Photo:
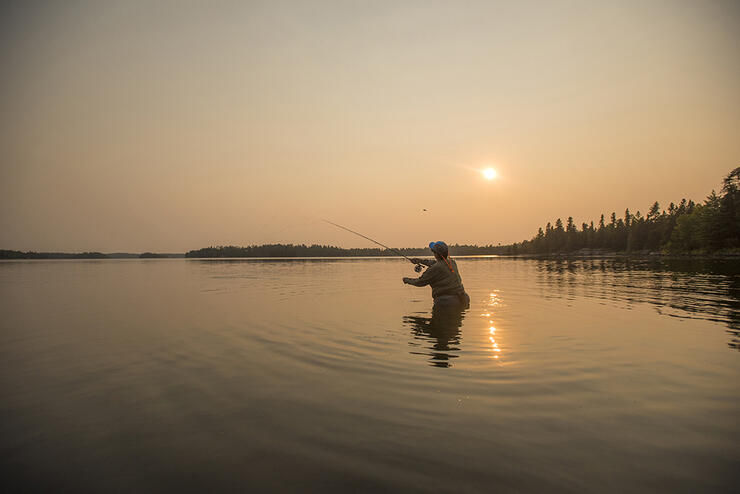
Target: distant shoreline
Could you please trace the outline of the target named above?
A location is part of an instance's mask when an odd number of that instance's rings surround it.
[[[42,260],[65,259],[130,259],[163,258],[185,258],[185,253],[154,253],[150,252],[140,253],[128,253],[118,252],[112,253],[90,252],[73,253],[55,252],[45,252],[5,250],[0,250],[0,260]]]
[[[189,253],[107,253],[94,252],[72,253],[46,252],[27,252],[0,250],[0,260],[74,260],[139,259],[179,259],[222,260],[247,259],[261,260],[265,259],[286,260],[315,259],[341,259],[404,258],[394,252],[376,250],[380,251],[333,255],[258,255],[224,256],[196,256]],[[735,260],[740,261],[740,252],[735,251],[727,252],[703,253],[625,252],[569,252],[534,254],[472,253],[457,253],[452,248],[451,257],[482,257],[491,256],[515,259],[548,260],[630,260],[634,259],[649,260]],[[403,249],[410,252],[408,256],[431,258],[425,249],[419,249]],[[361,249],[363,251],[376,249]]]

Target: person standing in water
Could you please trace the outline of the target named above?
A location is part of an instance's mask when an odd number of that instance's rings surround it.
[[[429,247],[434,254],[436,260],[425,260],[417,258],[410,259],[416,264],[423,264],[429,267],[417,278],[411,278],[405,277],[401,280],[406,284],[421,287],[430,285],[432,289],[432,296],[434,300],[434,307],[451,307],[468,308],[470,300],[464,289],[459,271],[455,261],[448,257],[448,246],[442,241],[430,242]]]

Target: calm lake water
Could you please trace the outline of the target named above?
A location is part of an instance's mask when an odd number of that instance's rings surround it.
[[[740,471],[740,271],[739,261],[711,262],[538,261],[503,258],[456,258],[472,305],[464,314],[432,314],[430,290],[402,285],[400,278],[414,273],[406,261],[386,259],[248,260],[145,260],[0,262],[0,447],[3,487],[54,492],[221,492],[225,491],[354,492],[400,491],[471,492],[724,492],[736,490]]]

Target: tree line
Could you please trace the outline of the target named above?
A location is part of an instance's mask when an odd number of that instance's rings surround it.
[[[613,211],[608,219],[602,214],[597,222],[583,223],[578,227],[570,216],[565,223],[559,218],[552,224],[548,222],[544,229],[540,227],[535,237],[522,242],[500,247],[497,254],[536,254],[569,253],[585,250],[600,250],[624,252],[712,253],[721,252],[737,252],[740,248],[740,166],[729,173],[724,179],[720,195],[713,191],[700,205],[690,200],[682,199],[678,204],[670,203],[667,209],[662,209],[657,201],[652,204],[644,217],[639,210],[633,215],[628,208],[620,217]]]
[[[0,259],[106,259],[110,257],[105,254],[98,252],[69,253],[51,252],[37,252],[31,251],[25,252],[13,250],[0,250]]]
[[[0,250],[0,259],[10,260],[15,259],[35,259],[39,260],[50,259],[120,259],[143,258],[180,258],[185,256],[183,254],[161,253],[156,253],[146,252],[141,254],[116,252],[107,254],[99,252],[66,253],[60,252],[42,252],[28,251],[26,252],[14,250]]]
[[[184,256],[190,258],[228,258],[251,257],[361,257],[398,256],[397,252],[379,248],[342,248],[329,245],[281,244],[254,245],[245,247],[229,246],[217,246],[188,251]],[[455,244],[449,247],[452,255],[460,255],[491,254],[502,248],[493,246],[459,245]],[[417,256],[431,256],[429,248],[399,248],[399,252],[408,257]]]
[[[344,248],[328,245],[282,244],[275,244],[253,245],[244,247],[232,246],[215,246],[188,251],[184,256],[188,258],[228,258],[251,257],[352,257],[397,256],[397,253],[388,250],[377,248]],[[421,255],[421,249],[413,249],[406,248],[398,250],[408,256]]]

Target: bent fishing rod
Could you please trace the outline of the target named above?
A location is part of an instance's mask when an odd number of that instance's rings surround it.
[[[422,268],[422,264],[415,262],[395,248],[389,247],[373,239],[362,234],[352,230],[348,228],[325,219],[323,221],[337,227],[361,237],[370,241],[386,249],[394,252],[401,256],[413,264],[415,264],[415,271],[420,272]]]

